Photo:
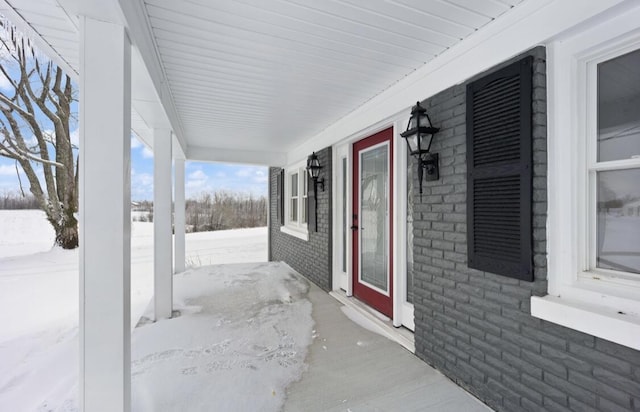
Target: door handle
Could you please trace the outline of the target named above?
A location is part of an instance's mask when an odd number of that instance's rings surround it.
[[[357,225],[353,225],[349,228],[351,228],[351,230],[358,230],[358,226]]]

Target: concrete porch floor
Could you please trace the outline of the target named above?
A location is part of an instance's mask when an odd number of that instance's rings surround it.
[[[442,411],[491,411],[488,407],[397,343],[366,329],[348,318],[341,309],[342,304],[312,283],[308,296],[313,306],[312,316],[315,322],[315,337],[306,359],[308,367],[301,380],[290,385],[287,389],[287,397],[283,410],[288,412],[313,411]]]
[[[176,315],[171,319],[141,322],[132,334],[132,411],[285,411],[289,412],[336,411],[352,412],[363,411],[489,411],[486,406],[418,358],[403,346],[404,340],[395,340],[398,331],[388,324],[380,325],[380,319],[357,302],[337,294],[329,295],[282,262],[259,262],[205,266],[174,275],[174,296]],[[150,319],[153,306],[149,305],[145,316]],[[405,340],[411,341],[412,335],[406,330]]]

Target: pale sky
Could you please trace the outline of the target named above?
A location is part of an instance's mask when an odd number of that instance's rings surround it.
[[[185,175],[185,189],[187,198],[198,197],[202,192],[228,191],[244,194],[251,194],[256,197],[267,195],[268,167],[216,163],[194,162],[187,161]],[[131,195],[133,200],[153,200],[153,154],[151,150],[141,143],[134,137],[132,137],[131,146],[131,162],[132,166],[131,177]],[[14,161],[0,156],[0,195],[8,192],[19,193],[19,183],[16,173]],[[24,185],[29,185],[25,175],[21,173],[21,179]],[[25,192],[28,193],[28,186],[24,186]],[[77,137],[77,129],[72,135]]]

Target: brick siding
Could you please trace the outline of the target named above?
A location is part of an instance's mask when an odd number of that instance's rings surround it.
[[[269,169],[270,216],[269,233],[269,261],[283,261],[326,291],[330,291],[332,283],[332,216],[331,212],[332,196],[332,160],[331,147],[316,152],[322,168],[321,175],[324,179],[324,192],[318,188],[317,207],[317,233],[310,229],[308,242],[280,231],[281,225],[277,218],[277,179],[282,169],[274,167]]]
[[[466,219],[466,151],[465,104],[466,84],[457,85],[426,100],[424,104],[434,125],[441,128],[431,149],[440,155],[440,181],[423,183],[424,191],[422,199],[416,194],[414,200],[414,288],[416,354],[495,409],[501,411],[533,411],[546,410],[571,411],[640,410],[640,352],[530,316],[530,297],[546,295],[547,287],[546,226],[547,196],[546,113],[546,83],[545,50],[539,47],[526,54],[534,55],[533,98],[533,214],[534,282],[521,281],[467,268]],[[520,59],[523,55],[503,65]]]

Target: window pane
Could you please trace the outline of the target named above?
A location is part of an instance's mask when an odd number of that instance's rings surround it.
[[[291,196],[293,197],[297,197],[298,195],[298,174],[296,173],[291,175]]]
[[[597,242],[596,246],[597,250],[597,267],[635,273],[640,273],[640,169],[621,170],[600,172],[597,175]]]
[[[598,65],[598,162],[626,159],[636,156],[640,156],[640,49],[599,64]]]
[[[293,222],[297,222],[298,218],[298,200],[296,199],[292,199],[291,202],[291,209],[290,220]]]
[[[308,203],[308,199],[307,197],[303,197],[303,203],[301,213],[302,219],[302,223],[307,223],[307,213]]]

